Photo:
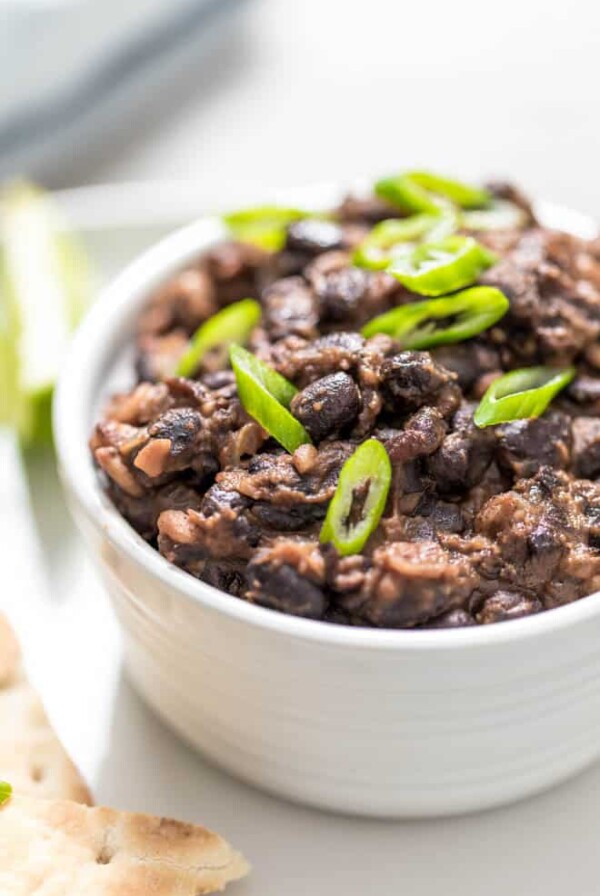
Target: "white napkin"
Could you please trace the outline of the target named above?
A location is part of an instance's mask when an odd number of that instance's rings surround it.
[[[18,173],[57,150],[62,140],[73,140],[73,128],[84,118],[88,129],[97,109],[98,128],[106,118],[108,105],[115,104],[115,114],[123,114],[122,94],[159,65],[183,43],[202,33],[215,12],[228,5],[227,0],[0,0],[0,177]]]

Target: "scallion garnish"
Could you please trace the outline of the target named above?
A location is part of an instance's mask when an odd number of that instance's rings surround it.
[[[455,235],[436,242],[426,243],[416,247],[411,253],[394,260],[387,270],[409,290],[422,295],[439,296],[470,285],[475,282],[482,272],[496,262],[496,256],[480,244],[472,237]]]
[[[271,205],[266,205],[231,212],[223,216],[223,220],[233,236],[240,241],[252,243],[268,251],[278,251],[283,248],[286,236],[286,229],[292,222],[308,216],[308,213],[297,208]]]
[[[292,399],[297,392],[295,386],[273,369],[240,346],[235,344],[230,347],[230,358],[236,381],[239,398],[247,413],[253,418],[291,454],[301,445],[310,442],[310,436],[299,421],[290,413],[289,408]]]
[[[261,306],[255,299],[247,298],[230,305],[221,310],[206,321],[197,329],[191,340],[188,348],[179,361],[176,370],[176,376],[188,377],[192,375],[197,369],[204,355],[210,350],[219,346],[228,347],[232,342],[241,343],[246,342],[252,330],[257,324],[261,316]]]
[[[353,263],[358,266],[375,270],[385,269],[396,257],[411,252],[415,242],[425,237],[436,240],[450,235],[456,228],[456,217],[451,215],[414,214],[406,218],[387,219],[376,224],[353,253]]]
[[[487,190],[429,172],[423,171],[411,171],[407,176],[420,187],[428,192],[443,196],[460,207],[466,209],[482,208],[488,204],[492,197]]]
[[[571,382],[576,373],[575,367],[557,368],[540,366],[511,371],[492,382],[480,403],[474,415],[474,423],[481,428],[520,419],[539,417],[544,412],[554,397]]]
[[[526,225],[528,218],[526,212],[514,203],[507,200],[495,199],[488,208],[464,211],[460,218],[460,226],[468,230],[476,231],[519,229]]]
[[[494,287],[476,286],[445,297],[401,305],[369,321],[362,329],[362,335],[368,338],[379,333],[385,333],[398,340],[403,348],[417,350],[466,340],[489,328],[504,316],[509,307],[509,302],[503,293]],[[439,321],[445,322],[441,327]]]
[[[9,800],[12,795],[13,790],[12,785],[8,783],[0,780],[0,806]]]
[[[320,543],[333,543],[339,553],[343,556],[360,552],[377,527],[384,510],[392,478],[392,467],[387,451],[381,442],[376,439],[369,439],[360,445],[344,464],[341,470],[336,491],[330,503],[320,534]]]
[[[397,176],[382,178],[375,183],[374,190],[376,195],[408,214],[423,213],[437,215],[442,211],[442,203],[415,182],[407,175],[402,174]]]
[[[406,213],[422,213],[439,214],[448,201],[462,208],[469,209],[485,207],[491,201],[491,196],[487,190],[429,172],[421,171],[413,171],[378,180],[374,186],[375,194],[396,206]]]

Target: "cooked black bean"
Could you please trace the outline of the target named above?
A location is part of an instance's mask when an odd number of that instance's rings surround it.
[[[353,423],[360,410],[360,398],[359,391],[353,379],[347,374],[341,372],[332,374],[315,381],[296,395],[292,401],[291,410],[294,415],[304,426],[315,441],[320,441],[327,436],[338,433]]]
[[[435,405],[444,387],[454,382],[455,376],[445,368],[436,363],[428,352],[406,351],[394,355],[384,361],[381,368],[382,390],[386,403],[390,410],[401,412],[410,411],[425,405]]]
[[[500,463],[518,478],[533,476],[543,465],[564,469],[570,465],[572,444],[571,422],[568,416],[562,413],[550,411],[540,418],[519,420],[499,426],[497,432],[499,441],[498,456]]]
[[[573,464],[576,474],[585,478],[595,479],[600,473],[600,419],[589,417],[576,417],[573,422],[572,430],[573,434]]]
[[[305,252],[309,255],[315,255],[329,250],[341,248],[344,241],[344,233],[341,226],[331,221],[315,218],[306,218],[293,223],[288,227],[286,246],[289,250]]]
[[[541,601],[534,597],[517,592],[502,590],[487,598],[476,615],[476,621],[480,624],[487,624],[521,618],[540,612],[543,608]]]
[[[276,281],[263,292],[264,320],[265,326],[272,340],[278,340],[290,335],[294,335],[306,338],[312,338],[317,334],[318,312],[316,299],[314,294],[301,277],[290,277]]]
[[[247,574],[250,585],[247,599],[265,606],[298,616],[313,618],[322,618],[328,603],[323,590],[324,580],[324,564],[318,548],[313,543],[291,542],[277,543],[258,552],[248,566]]]
[[[476,620],[469,612],[462,608],[458,608],[446,612],[424,624],[423,628],[435,629],[440,628],[455,628],[472,626],[476,624]]]
[[[495,434],[491,428],[478,429],[473,422],[473,414],[476,407],[476,403],[465,403],[453,418],[450,431],[437,451],[428,459],[427,468],[434,479],[437,487],[441,493],[459,495],[478,484],[492,461],[496,443]]]

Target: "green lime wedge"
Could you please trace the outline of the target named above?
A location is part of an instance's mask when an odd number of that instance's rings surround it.
[[[72,332],[87,304],[91,291],[91,279],[86,255],[76,237],[69,232],[60,213],[46,192],[26,182],[16,182],[7,186],[0,197],[0,234],[2,242],[0,253],[0,377],[0,424],[15,425],[24,444],[45,443],[51,439],[50,409],[53,387]]]

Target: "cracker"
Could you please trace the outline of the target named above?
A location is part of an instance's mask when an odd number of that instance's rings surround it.
[[[148,896],[196,896],[222,890],[229,883],[247,874],[248,866],[243,857],[219,836],[203,828],[169,819],[140,814],[125,813],[106,808],[92,808],[66,801],[45,800],[16,796],[0,807],[0,893],[4,896]]]
[[[52,729],[40,700],[24,675],[18,643],[5,617],[0,614],[0,778],[11,782],[16,793],[54,799],[68,799],[91,804],[91,796],[84,782]]]

